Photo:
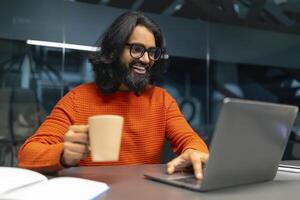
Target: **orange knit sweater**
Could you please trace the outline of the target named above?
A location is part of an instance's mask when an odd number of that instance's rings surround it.
[[[80,85],[65,95],[57,104],[38,130],[24,143],[19,152],[18,158],[20,167],[27,168],[39,171],[56,171],[62,168],[60,161],[61,154],[63,150],[63,138],[69,126],[75,124],[87,124],[87,120],[89,116],[103,114],[114,114],[124,116],[124,123],[119,161],[115,162],[92,162],[90,155],[85,159],[80,161],[79,166],[85,166],[139,164],[159,163],[161,162],[164,139],[166,137],[170,143],[174,152],[178,154],[189,148],[196,149],[203,152],[208,152],[207,146],[190,127],[181,113],[174,99],[164,90],[158,87],[153,87],[146,90],[140,96],[136,96],[133,92],[118,92],[108,95],[101,94],[97,89],[94,83]]]

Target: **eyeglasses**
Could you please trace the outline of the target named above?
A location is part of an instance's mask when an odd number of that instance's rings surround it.
[[[132,57],[137,59],[142,57],[146,51],[147,51],[149,59],[153,61],[156,61],[161,57],[162,51],[160,48],[156,47],[151,47],[147,49],[142,44],[134,43],[126,43],[126,46],[129,46],[130,50],[130,54]]]

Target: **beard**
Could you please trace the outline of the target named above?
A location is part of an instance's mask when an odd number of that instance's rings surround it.
[[[122,83],[126,85],[129,89],[133,91],[137,94],[140,94],[145,88],[148,84],[149,84],[151,75],[150,74],[150,70],[151,68],[149,64],[145,64],[141,62],[138,60],[133,60],[133,61],[128,64],[128,65],[120,63],[120,66],[123,72],[122,75]]]

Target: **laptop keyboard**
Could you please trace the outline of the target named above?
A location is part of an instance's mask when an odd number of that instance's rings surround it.
[[[187,177],[175,179],[173,180],[177,181],[189,184],[196,185],[201,185],[201,183],[202,181],[197,179],[193,176],[189,176],[191,177]]]

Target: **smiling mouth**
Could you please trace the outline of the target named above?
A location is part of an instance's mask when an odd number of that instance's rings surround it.
[[[143,75],[146,74],[147,71],[145,67],[138,66],[136,65],[132,65],[133,70],[135,73]]]

